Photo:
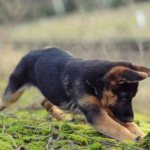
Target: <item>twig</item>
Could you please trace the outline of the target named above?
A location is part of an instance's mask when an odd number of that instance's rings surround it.
[[[12,141],[15,149],[17,149],[18,146],[13,138],[9,133],[8,135]]]
[[[50,146],[52,142],[52,140],[51,136],[48,140],[48,142],[46,146],[47,148],[47,150],[53,150],[53,148],[50,148]]]

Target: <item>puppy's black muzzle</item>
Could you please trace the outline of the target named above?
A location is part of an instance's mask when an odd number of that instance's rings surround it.
[[[128,116],[130,117],[125,117],[117,118],[122,122],[133,122],[134,118],[133,116]]]
[[[116,118],[122,122],[133,122],[134,118],[134,116],[132,106],[131,101],[120,100],[120,102],[119,102],[114,106],[110,106],[109,108],[113,113]]]

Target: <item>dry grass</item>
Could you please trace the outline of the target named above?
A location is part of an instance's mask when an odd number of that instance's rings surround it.
[[[63,17],[65,16],[58,17],[41,19],[38,21],[34,21],[29,23],[25,23],[16,25],[11,25],[7,27],[1,28],[1,32],[5,37],[5,38],[9,39],[13,41],[41,41],[64,40],[77,39],[79,38],[83,40],[105,39],[112,38],[117,38],[117,39],[133,37],[131,38],[149,38],[150,36],[150,22],[149,24],[150,16],[150,8],[149,10],[150,3],[148,2],[146,3],[140,4],[127,6],[116,9],[100,11],[96,11],[87,13],[81,12],[77,14],[73,14]],[[136,23],[135,14],[137,10],[143,10],[145,14],[147,21],[147,25],[144,29],[140,29],[137,25]]]

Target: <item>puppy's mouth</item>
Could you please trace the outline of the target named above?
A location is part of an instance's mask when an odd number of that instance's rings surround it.
[[[115,120],[119,120],[117,121],[125,123],[128,122],[133,122],[134,121],[134,117],[133,113],[128,114],[130,113],[127,111],[125,112],[123,109],[119,110],[115,108],[110,106],[107,112],[108,112],[109,116]]]
[[[118,118],[118,120],[125,123],[126,122],[133,122],[133,120],[134,120],[132,116],[130,117],[124,117]]]
[[[119,118],[114,115],[110,110],[107,110],[108,115],[114,120],[120,123],[122,123],[133,122],[134,121],[133,117],[125,118]]]

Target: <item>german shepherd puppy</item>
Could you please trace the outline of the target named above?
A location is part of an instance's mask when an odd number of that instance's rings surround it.
[[[150,69],[141,66],[133,65],[132,63],[124,62],[118,62],[106,60],[83,60],[75,57],[69,53],[59,49],[55,48],[46,48],[48,49],[33,51],[24,56],[16,67],[12,74],[10,75],[9,82],[6,88],[0,104],[0,110],[3,110],[11,104],[17,101],[24,91],[26,86],[31,85],[37,87],[47,100],[43,101],[42,104],[46,109],[52,112],[56,118],[61,114],[65,119],[65,116],[60,108],[67,109],[73,111],[79,111],[84,114],[88,123],[98,131],[116,139],[122,140],[126,139],[133,140],[138,140],[146,135],[139,129],[137,125],[133,122],[134,116],[132,108],[132,99],[136,94],[138,86],[138,82],[142,80],[147,78],[150,74]]]

